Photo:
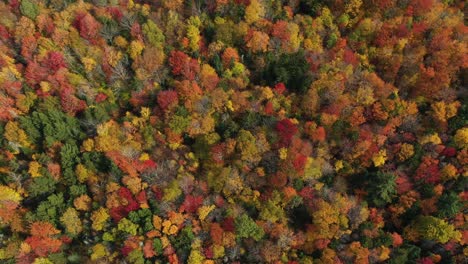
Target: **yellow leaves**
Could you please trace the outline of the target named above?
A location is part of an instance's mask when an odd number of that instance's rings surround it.
[[[196,249],[192,249],[187,263],[190,264],[202,264],[205,259],[204,255],[199,251],[201,250]]]
[[[15,104],[18,109],[24,113],[30,112],[29,111],[29,110],[34,103],[37,98],[37,96],[35,93],[31,92],[26,92],[24,96],[24,94],[21,94],[17,95],[17,99],[16,104]]]
[[[100,207],[102,208],[100,208],[92,213],[91,219],[93,223],[92,224],[92,228],[97,231],[98,231],[102,230],[105,224],[109,218],[110,217],[108,213],[106,208]]]
[[[126,176],[122,178],[122,181],[134,195],[138,193],[142,190],[142,187],[141,178],[137,177]]]
[[[387,154],[385,149],[381,150],[376,154],[372,157],[372,160],[374,164],[374,166],[378,167],[384,165],[387,157]]]
[[[114,38],[114,42],[118,47],[122,48],[126,48],[128,46],[128,42],[125,38],[121,36],[118,36]]]
[[[128,47],[128,52],[131,58],[135,60],[142,52],[145,46],[141,41],[139,41],[135,40],[131,42],[129,48]]]
[[[146,119],[148,119],[150,117],[151,113],[151,112],[150,108],[146,107],[142,107],[140,112],[141,116],[142,117]]]
[[[279,151],[279,156],[281,160],[285,160],[287,158],[288,154],[288,149],[283,147],[284,148],[280,148]]]
[[[337,162],[336,160],[335,167],[335,171],[337,171],[337,172],[341,170],[343,167],[344,169],[344,165],[342,160],[338,160]]]
[[[33,178],[42,176],[42,175],[39,171],[40,167],[41,169],[42,167],[37,161],[33,161],[29,163],[29,168],[28,172]]]
[[[18,123],[13,121],[9,121],[6,125],[5,128],[4,137],[9,141],[20,145],[21,146],[26,147],[30,147],[31,143],[29,142],[26,134],[25,131],[20,128]]]
[[[95,147],[97,151],[108,152],[106,151],[117,150],[121,147],[121,143],[118,138],[120,134],[120,128],[116,122],[112,121],[106,122],[108,123],[98,125],[97,130],[98,135],[95,139]]]
[[[183,223],[184,219],[183,215],[175,212],[170,211],[169,215],[169,219],[164,220],[160,217],[156,215],[153,215],[152,223],[155,228],[156,231],[154,235],[157,237],[161,237],[161,232],[166,235],[175,235],[177,234],[179,230],[179,226]]]
[[[448,180],[453,179],[457,179],[459,174],[457,169],[454,165],[450,164],[448,164],[444,166],[441,171],[442,177],[443,179]]]
[[[356,100],[358,103],[363,105],[366,106],[372,105],[375,101],[373,90],[371,87],[360,87],[357,92],[356,99]]]
[[[414,149],[413,145],[407,143],[403,143],[399,152],[397,155],[398,160],[403,161],[404,161],[413,156],[414,154]]]
[[[354,17],[355,16],[357,16],[360,12],[360,10],[359,10],[362,5],[362,0],[349,0],[351,1],[347,1],[347,2],[345,5],[345,11],[348,15],[349,14]]]
[[[122,58],[123,56],[121,52],[113,49],[109,49],[106,51],[106,55],[107,61],[112,67],[116,67],[118,63]]]
[[[70,207],[65,212],[60,219],[61,223],[65,226],[67,232],[73,235],[78,235],[83,229],[82,224],[77,211],[74,208]]]
[[[91,71],[96,67],[97,63],[93,58],[85,57],[84,56],[81,60],[83,64],[85,69],[87,72]]]
[[[101,243],[94,245],[92,248],[93,253],[91,255],[91,260],[97,260],[106,256],[108,253],[107,248],[102,244]]]
[[[439,101],[432,104],[431,106],[433,113],[435,119],[441,122],[447,122],[448,119],[455,116],[461,104],[457,101],[453,102],[454,103],[447,104],[443,101]]]
[[[36,258],[32,264],[52,264],[54,263],[47,258],[38,257],[40,258]]]
[[[211,211],[215,209],[216,206],[214,205],[209,205],[211,206],[206,205],[199,208],[198,207],[198,211],[199,219],[202,221],[206,218]]]
[[[261,3],[257,0],[252,0],[250,3],[250,5],[246,7],[245,12],[245,20],[249,25],[261,19],[265,14],[265,12],[264,8]]]
[[[153,215],[153,217],[152,222],[154,227],[156,231],[155,236],[157,237],[161,236],[161,234],[160,232],[162,228],[162,221],[161,217],[157,216],[158,215]]]
[[[148,153],[142,153],[139,158],[140,161],[145,161],[150,160],[150,157]]]
[[[79,182],[84,183],[90,176],[90,171],[82,164],[78,164],[76,167],[75,172],[76,176],[79,181]]]
[[[169,235],[173,235],[177,234],[178,230],[178,227],[175,225],[169,220],[166,220],[162,222],[162,230],[164,234]]]
[[[4,81],[15,81],[21,79],[21,73],[19,73],[15,66],[14,62],[15,60],[10,57],[6,55],[0,55],[0,59],[2,59],[6,62],[6,66],[3,66],[1,71],[0,72],[0,84]]]
[[[18,193],[14,190],[11,188],[6,186],[0,185],[0,202],[3,201],[12,201],[18,203],[22,200],[22,198],[19,193]]]
[[[74,199],[74,205],[76,209],[83,211],[87,211],[90,209],[91,199],[88,195],[82,195]]]
[[[196,51],[199,49],[200,33],[199,28],[198,28],[201,23],[199,18],[197,17],[193,17],[193,16],[189,18],[189,22],[186,31],[187,29],[187,37],[189,40],[189,47],[192,51]]]
[[[467,127],[457,130],[457,131],[453,139],[454,139],[455,144],[460,148],[468,148],[468,127]]]
[[[171,201],[175,199],[182,194],[182,191],[176,179],[170,183],[170,184],[165,190],[163,198],[163,200],[167,201]]]
[[[420,144],[423,145],[430,143],[437,145],[442,144],[442,142],[440,138],[437,133],[433,133],[422,137],[419,141]]]
[[[92,139],[87,139],[83,141],[83,149],[88,152],[91,152],[94,148],[94,140]]]

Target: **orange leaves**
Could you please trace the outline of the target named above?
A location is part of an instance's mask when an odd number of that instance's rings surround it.
[[[251,51],[255,53],[260,52],[265,52],[268,50],[269,40],[269,36],[265,33],[260,31],[250,30],[248,34],[245,37],[246,45]]]
[[[60,233],[60,231],[53,227],[53,225],[47,222],[34,222],[31,226],[31,230],[30,232],[32,236],[28,237],[26,241],[31,247],[35,254],[39,256],[45,256],[50,253],[54,253],[59,251],[62,244],[61,240],[52,237]]]
[[[162,218],[156,215],[153,215],[152,221],[153,227],[154,225],[155,230],[149,232],[147,236],[154,237],[160,237],[162,234],[170,236],[171,235],[176,235],[182,226],[184,220],[184,216],[182,214],[171,211],[168,215],[168,219],[163,220]]]
[[[33,237],[34,236],[42,238],[59,234],[61,232],[60,231],[56,229],[53,225],[48,222],[35,222],[31,225],[31,229],[30,233]]]
[[[239,61],[239,56],[237,50],[234,48],[229,47],[225,49],[222,55],[222,59],[224,67],[229,67],[231,64]]]

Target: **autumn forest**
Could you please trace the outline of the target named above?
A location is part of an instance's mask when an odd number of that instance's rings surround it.
[[[100,263],[161,264],[245,264],[359,264],[378,263],[401,264],[468,263],[468,18],[468,2],[457,0],[1,0],[0,5],[0,264],[33,264]]]

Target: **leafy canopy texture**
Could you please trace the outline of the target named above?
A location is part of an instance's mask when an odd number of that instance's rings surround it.
[[[467,96],[468,36],[465,0],[177,0],[0,0],[0,264],[157,263],[188,264],[251,263],[297,264],[326,263],[414,263],[423,264],[465,263],[467,254],[468,118]]]

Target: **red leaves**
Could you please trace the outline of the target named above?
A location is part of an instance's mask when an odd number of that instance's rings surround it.
[[[417,15],[425,13],[429,11],[433,5],[433,0],[413,0],[410,5],[413,9],[414,13]]]
[[[290,119],[284,119],[276,123],[276,129],[280,138],[280,144],[284,146],[289,145],[293,136],[295,135],[298,130],[297,126],[296,125],[292,123]]]
[[[77,98],[73,93],[73,92],[72,88],[63,88],[60,93],[61,105],[64,111],[72,115],[74,115],[79,112],[83,111],[87,106],[85,101],[82,100]]]
[[[281,82],[281,83],[276,84],[274,88],[274,92],[275,90],[278,94],[282,94],[286,89],[285,85],[283,85],[285,84]]]
[[[212,223],[210,227],[210,235],[212,240],[214,244],[222,245],[223,238],[223,234],[224,232],[219,223]]]
[[[283,41],[289,41],[290,37],[290,33],[287,27],[288,25],[287,21],[279,20],[273,26],[272,34],[273,36],[278,38]]]
[[[270,184],[275,187],[279,188],[285,186],[287,182],[288,178],[286,174],[285,173],[280,171],[272,175],[272,176],[270,179]]]
[[[312,139],[322,142],[323,141],[326,139],[326,131],[324,127],[320,126],[321,127],[317,127],[316,129],[312,134]]]
[[[296,154],[296,158],[293,161],[293,166],[298,173],[303,173],[307,161],[307,157],[304,155],[300,154]]]
[[[63,55],[59,52],[52,51],[48,53],[47,58],[44,63],[46,67],[54,71],[57,71],[58,69],[67,67],[67,65],[65,62]]]
[[[222,228],[227,232],[233,232],[235,231],[235,227],[234,218],[230,217],[226,217],[228,218],[225,218],[222,224]]]
[[[441,153],[441,155],[449,157],[454,157],[456,154],[456,149],[452,147],[445,147],[445,148]]]
[[[100,103],[106,100],[107,99],[107,95],[106,95],[103,93],[98,93],[95,98],[96,103]]]
[[[344,52],[344,60],[345,62],[354,66],[356,66],[359,62],[356,56],[352,50],[348,48],[346,48]]]
[[[176,91],[172,90],[165,90],[167,91],[162,91],[158,93],[157,100],[158,104],[162,110],[166,111],[167,110],[178,104],[178,95]]]
[[[401,175],[403,176],[398,176],[396,180],[396,185],[398,194],[403,194],[413,189],[413,186],[410,180],[409,179],[406,175]]]
[[[80,36],[85,39],[89,40],[93,45],[96,41],[96,39],[99,35],[100,28],[101,26],[97,20],[91,15],[88,13],[79,13],[76,17],[74,23],[73,22],[74,27],[76,27],[80,33]]]
[[[177,76],[181,75],[187,79],[190,80],[194,80],[196,75],[200,70],[200,68],[199,64],[197,60],[189,57],[189,56],[184,53],[180,51],[172,51],[170,55],[169,62],[169,64],[172,68],[172,73]]]
[[[123,15],[122,11],[117,7],[107,7],[107,10],[115,20],[120,21],[122,19]]]
[[[197,196],[187,195],[185,198],[185,199],[179,210],[180,212],[195,213],[200,206],[202,205],[203,201],[203,197],[201,196]]]
[[[118,206],[110,209],[110,215],[113,219],[115,222],[119,222],[121,219],[125,217],[132,211],[138,210],[140,207],[137,201],[133,196],[130,190],[124,187],[121,187],[118,191],[120,198],[124,200],[127,204],[125,205]],[[143,197],[139,197],[141,201]]]
[[[415,179],[418,180],[423,180],[428,183],[434,184],[439,182],[441,174],[439,168],[439,160],[437,160],[427,156],[423,157],[422,161],[417,170],[416,173]]]
[[[211,158],[216,164],[220,164],[220,165],[224,163],[225,148],[225,143],[219,143],[221,144],[217,144],[211,147]]]

